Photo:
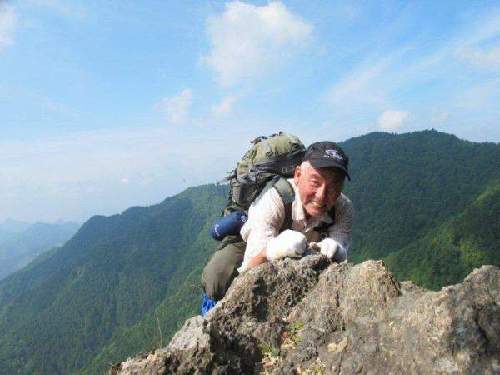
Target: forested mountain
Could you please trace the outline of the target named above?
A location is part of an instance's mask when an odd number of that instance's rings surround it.
[[[25,266],[36,257],[42,253],[56,246],[60,246],[75,234],[79,227],[79,224],[70,222],[54,223],[36,223],[32,224],[8,220],[0,225],[0,280],[9,274]]]
[[[490,186],[459,214],[453,216],[435,229],[430,231],[423,237],[411,243],[400,250],[391,254],[385,259],[390,269],[401,279],[410,279],[420,285],[434,289],[460,281],[473,269],[485,264],[500,265],[500,180]]]
[[[0,373],[51,373],[97,372],[129,355],[163,345],[186,317],[197,313],[200,300],[199,277],[203,266],[217,245],[208,236],[208,228],[225,204],[226,186],[207,185],[189,189],[155,206],[129,209],[120,215],[91,218],[66,245],[47,254],[0,283]],[[345,141],[342,145],[350,157],[352,181],[345,187],[356,208],[353,248],[349,259],[356,261],[372,258],[384,258],[399,275],[435,288],[458,280],[473,267],[485,263],[498,264],[500,145],[489,143],[471,143],[443,133],[426,131],[399,135],[375,133]]]
[[[424,131],[397,135],[382,133],[373,133],[346,141],[343,145],[345,150],[351,159],[351,170],[352,182],[346,184],[347,193],[355,205],[354,249],[351,260],[359,261],[372,258],[381,258],[404,247],[444,222],[448,218],[461,212],[493,181],[500,179],[500,144],[488,143],[475,143],[461,140],[452,135],[435,131]]]
[[[72,373],[88,364],[104,345],[108,344],[116,332],[138,322],[166,298],[172,298],[193,268],[204,263],[210,255],[207,235],[208,225],[219,213],[225,199],[225,189],[213,185],[190,189],[155,206],[144,208],[130,208],[122,214],[109,217],[96,216],[85,223],[75,236],[62,247],[0,282],[0,373]],[[187,307],[183,306],[176,300],[170,307],[177,312],[185,311],[182,319],[191,312],[198,301],[191,298]]]

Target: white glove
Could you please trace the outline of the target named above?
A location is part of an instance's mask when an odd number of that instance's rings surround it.
[[[290,230],[285,230],[276,237],[269,240],[266,251],[268,260],[274,260],[286,257],[299,257],[303,254],[307,247],[307,241],[305,236],[301,233],[296,231]]]
[[[330,238],[326,238],[319,242],[312,242],[310,243],[310,247],[314,249],[319,249],[321,254],[326,256],[328,259],[332,259],[335,255],[337,251],[341,245],[336,241]]]

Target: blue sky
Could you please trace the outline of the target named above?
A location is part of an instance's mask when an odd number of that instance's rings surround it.
[[[116,214],[131,206],[153,204],[190,186],[221,180],[255,137],[281,130],[297,134],[306,144],[321,139],[340,141],[374,131],[406,132],[434,128],[473,141],[500,142],[500,4],[496,1],[367,1],[345,2],[324,1],[242,2],[202,1],[108,1],[44,0],[0,1],[0,221],[9,218],[29,221],[84,220],[94,214]]]

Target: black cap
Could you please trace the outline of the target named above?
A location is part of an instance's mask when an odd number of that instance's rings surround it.
[[[348,173],[348,158],[340,146],[333,142],[315,142],[308,147],[303,160],[310,162],[311,165],[316,168],[337,168],[343,171],[350,181],[350,177]]]

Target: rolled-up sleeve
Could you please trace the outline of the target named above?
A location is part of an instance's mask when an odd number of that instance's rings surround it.
[[[347,255],[351,246],[352,225],[353,221],[354,212],[352,203],[346,195],[341,194],[337,201],[335,209],[335,224],[329,228],[328,236],[340,244],[334,257],[334,261],[340,262],[347,259]]]
[[[284,208],[282,200],[275,188],[269,188],[261,193],[259,197],[253,202],[248,211],[248,219],[241,231],[242,238],[247,244],[242,265],[238,270],[240,273],[246,270],[248,262],[266,248],[270,239],[277,236],[284,221]]]

